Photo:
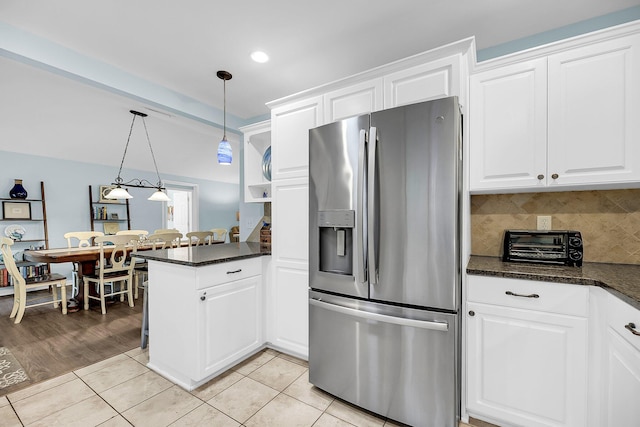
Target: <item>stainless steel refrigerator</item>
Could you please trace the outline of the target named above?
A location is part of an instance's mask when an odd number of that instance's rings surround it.
[[[388,418],[414,426],[455,427],[459,418],[459,330],[460,288],[459,211],[461,156],[461,114],[456,96],[382,111],[347,119],[310,130],[309,243],[309,379],[314,385],[342,399]]]

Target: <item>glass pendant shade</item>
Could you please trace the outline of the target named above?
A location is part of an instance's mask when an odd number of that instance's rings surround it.
[[[119,187],[115,187],[117,188],[112,189],[109,193],[105,195],[105,198],[119,200],[130,199],[134,197],[130,195],[126,189]]]
[[[147,200],[154,201],[162,201],[166,202],[171,201],[167,194],[162,191],[162,190],[159,189],[151,195]]]
[[[230,144],[224,137],[219,144],[217,153],[218,163],[222,165],[230,165],[232,162],[232,150]]]

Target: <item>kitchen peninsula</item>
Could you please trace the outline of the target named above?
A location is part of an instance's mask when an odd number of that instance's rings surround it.
[[[149,319],[149,367],[187,390],[192,390],[265,346],[263,286],[263,262],[270,253],[270,247],[251,242],[242,242],[217,245],[147,251],[137,256],[149,261],[148,313]]]

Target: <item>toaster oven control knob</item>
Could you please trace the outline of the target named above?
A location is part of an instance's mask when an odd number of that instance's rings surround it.
[[[570,250],[569,253],[569,258],[574,261],[578,261],[582,259],[582,253],[579,251],[574,250]]]
[[[569,240],[569,245],[573,247],[577,247],[582,246],[582,242],[581,238],[577,237],[571,237]]]

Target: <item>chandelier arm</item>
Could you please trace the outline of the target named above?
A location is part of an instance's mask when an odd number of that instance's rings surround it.
[[[144,117],[142,119],[148,144],[150,150],[154,165],[158,180],[157,185],[158,190],[162,187],[161,183],[161,179],[159,174],[157,165],[153,149],[150,140],[145,120]]]
[[[120,185],[122,183],[121,172],[126,155],[128,147],[132,133],[136,117],[136,115],[134,114],[126,144],[118,173],[116,180],[116,184]]]

